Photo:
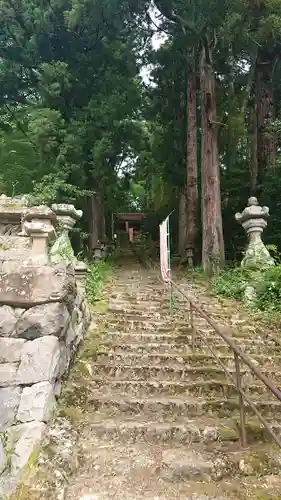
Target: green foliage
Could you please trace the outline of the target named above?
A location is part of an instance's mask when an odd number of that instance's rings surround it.
[[[225,270],[221,272],[218,276],[214,278],[213,283],[213,287],[216,294],[225,296],[226,297],[234,299],[241,300],[247,284],[252,275],[246,270],[240,267],[233,267]]]
[[[267,244],[266,247],[269,252],[271,256],[274,260],[275,264],[277,265],[281,264],[281,254],[279,251],[277,246],[273,244]]]
[[[269,312],[281,312],[281,265],[278,265],[267,270],[261,273],[253,273],[250,271],[237,266],[221,272],[220,275],[213,280],[213,288],[215,293],[230,298],[238,300],[242,300],[246,285],[250,283],[253,284],[256,292],[256,306],[258,310]]]
[[[96,301],[101,299],[102,292],[104,284],[110,276],[113,271],[113,265],[107,261],[98,261],[90,264],[88,269],[86,283],[86,292],[87,298],[90,304],[92,304]]]
[[[257,305],[259,309],[267,312],[272,311],[281,312],[281,265],[271,268],[264,273],[262,279],[258,284],[256,289],[257,297]]]
[[[250,113],[254,97],[253,87],[257,56],[265,55],[264,60],[274,62],[267,80],[273,88],[276,105],[274,117],[266,117],[264,127],[276,133],[279,148],[276,169],[271,171],[264,182],[261,202],[269,206],[271,215],[264,238],[277,246],[275,258],[281,247],[281,161],[280,157],[281,123],[279,100],[281,89],[280,38],[281,16],[280,1],[216,0],[183,1],[159,0],[155,2],[164,17],[157,19],[159,31],[168,33],[165,43],[156,50],[151,47],[150,1],[145,0],[61,1],[55,0],[43,6],[36,0],[0,0],[1,43],[0,48],[0,191],[10,195],[32,193],[33,203],[71,202],[84,210],[81,231],[85,236],[92,231],[90,200],[93,192],[99,192],[103,201],[100,218],[104,215],[109,228],[112,212],[141,210],[149,213],[145,228],[155,240],[159,238],[158,223],[178,205],[180,191],[186,180],[187,152],[187,54],[191,48],[195,50],[195,64],[197,73],[202,43],[208,42],[211,49],[216,81],[217,121],[215,125],[218,135],[221,170],[221,195],[227,260],[239,261],[246,242],[246,235],[234,219],[234,213],[243,209],[251,193],[251,146]],[[144,85],[138,75],[143,63],[151,64],[151,85]],[[198,184],[200,189],[200,156],[201,144],[199,82],[198,87],[198,141],[197,148],[199,168]],[[175,211],[172,221],[172,249],[177,247],[178,217]]]

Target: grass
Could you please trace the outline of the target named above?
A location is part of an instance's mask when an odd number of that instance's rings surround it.
[[[105,282],[110,278],[114,272],[114,265],[108,261],[98,261],[90,264],[88,270],[86,284],[86,294],[89,304],[94,304],[102,299],[102,295]]]

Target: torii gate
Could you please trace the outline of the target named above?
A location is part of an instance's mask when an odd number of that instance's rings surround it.
[[[121,212],[117,213],[112,213],[112,241],[114,238],[115,220],[118,219],[123,220],[125,223],[125,229],[129,234],[130,241],[132,241],[133,237],[133,228],[130,228],[129,225],[130,222],[139,222],[146,218],[146,216],[144,213],[136,212]]]

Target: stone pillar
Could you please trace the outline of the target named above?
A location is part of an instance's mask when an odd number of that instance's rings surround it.
[[[256,197],[250,197],[248,201],[248,206],[244,209],[242,213],[236,213],[235,216],[236,220],[240,223],[247,233],[249,240],[248,246],[246,250],[245,255],[241,263],[241,266],[253,270],[260,270],[265,269],[274,265],[274,261],[265,246],[261,238],[263,231],[267,226],[267,222],[266,220],[269,216],[269,208],[265,206],[261,208]]]
[[[83,214],[82,210],[76,210],[73,204],[52,204],[52,210],[56,213],[59,226],[59,235],[51,249],[50,254],[52,263],[58,263],[62,261],[70,262],[74,266],[76,278],[80,283],[86,278],[87,266],[84,262],[78,261],[74,254],[69,235],[69,232],[73,227],[77,221],[81,218]]]
[[[48,238],[54,234],[54,225],[56,218],[56,216],[52,210],[45,206],[39,206],[37,207],[33,207],[25,211],[23,218],[23,225],[22,223],[23,232],[32,239],[31,257],[28,259],[28,263],[31,263],[35,265],[46,265],[49,263],[48,248]]]

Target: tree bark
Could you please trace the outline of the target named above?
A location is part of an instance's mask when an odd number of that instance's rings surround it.
[[[256,195],[257,193],[258,166],[258,148],[257,125],[257,116],[256,101],[253,101],[249,110],[249,135],[250,157],[250,183],[251,195]]]
[[[201,167],[202,175],[202,214],[203,230],[202,253],[202,262],[204,271],[210,275],[217,274],[224,264],[225,259],[224,250],[224,244],[222,224],[220,185],[219,154],[218,149],[217,126],[217,119],[214,70],[213,69],[210,49],[206,52],[206,47],[203,46],[200,61],[200,86],[201,108],[202,148],[202,163]]]
[[[198,179],[197,156],[197,134],[196,111],[196,75],[195,52],[195,48],[188,55],[188,59],[187,100],[187,143],[186,196],[186,210],[187,214],[186,219],[186,227],[185,250],[192,250],[193,258],[196,250],[197,236],[197,224],[198,202]]]
[[[94,250],[100,246],[100,244],[105,242],[106,238],[105,226],[104,209],[104,203],[103,192],[102,191],[98,192],[93,192],[90,201],[90,207],[89,230],[89,252],[92,257]]]
[[[264,181],[269,171],[275,168],[276,160],[277,147],[275,134],[271,128],[271,125],[275,119],[275,108],[274,104],[272,80],[275,64],[275,57],[271,54],[264,53],[260,52],[257,59],[256,70],[256,95],[257,129],[257,153],[258,175],[258,186],[259,194],[261,194]]]
[[[89,252],[91,258],[95,249],[98,245],[99,239],[98,215],[98,211],[96,194],[95,192],[91,194],[90,203],[90,207],[89,228]]]
[[[186,205],[187,205],[186,195],[186,191],[185,189],[180,192],[179,205],[179,211],[178,224],[179,222],[178,231],[178,251],[181,256],[184,256],[185,250],[186,239],[187,217],[187,209]]]

